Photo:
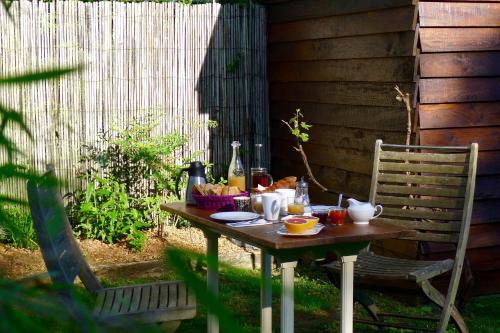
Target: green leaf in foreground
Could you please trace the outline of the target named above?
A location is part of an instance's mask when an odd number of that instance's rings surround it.
[[[0,85],[22,84],[27,83],[34,83],[38,81],[50,80],[58,78],[64,75],[79,71],[84,67],[78,66],[76,67],[62,68],[36,72],[29,72],[21,75],[17,75],[3,78],[0,78]]]
[[[190,268],[186,263],[188,262],[188,258],[181,250],[175,249],[168,249],[166,252],[168,261],[172,264],[172,266],[181,276],[185,280],[189,287],[193,289],[198,299],[205,304],[209,310],[219,318],[220,327],[227,332],[247,332],[244,328],[240,327],[231,312],[220,303],[218,297],[208,290],[203,280],[198,277]],[[209,264],[217,259],[210,256],[206,258]]]

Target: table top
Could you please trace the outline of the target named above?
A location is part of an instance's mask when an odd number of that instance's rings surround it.
[[[396,226],[378,223],[376,219],[372,220],[369,225],[358,225],[348,222],[341,226],[334,226],[328,225],[317,235],[305,237],[296,237],[284,236],[277,234],[277,230],[283,225],[279,223],[256,226],[235,228],[214,220],[208,217],[216,211],[201,209],[194,206],[187,205],[183,202],[174,203],[162,204],[161,209],[178,215],[192,222],[195,226],[238,239],[260,247],[277,250],[286,249],[295,249],[345,243],[364,242],[376,240],[396,238],[413,235],[415,231]]]

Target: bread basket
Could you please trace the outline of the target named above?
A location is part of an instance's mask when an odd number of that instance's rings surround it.
[[[198,207],[202,209],[213,210],[226,211],[230,211],[234,210],[234,197],[243,196],[248,196],[248,192],[242,192],[235,195],[205,195],[193,194],[193,198],[194,198],[196,202]]]

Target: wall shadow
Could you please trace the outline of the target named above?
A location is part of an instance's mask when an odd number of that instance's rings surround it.
[[[218,127],[210,129],[209,152],[209,161],[214,164],[213,173],[217,178],[221,176],[227,179],[227,171],[232,155],[231,142],[237,140],[241,142],[241,151],[243,161],[248,180],[249,171],[255,160],[255,144],[260,142],[264,145],[262,157],[264,166],[270,167],[269,105],[268,107],[266,24],[265,7],[253,4],[244,6],[211,4],[214,19],[210,39],[206,49],[206,53],[196,86],[198,97],[198,113],[209,115],[209,119],[217,121]]]

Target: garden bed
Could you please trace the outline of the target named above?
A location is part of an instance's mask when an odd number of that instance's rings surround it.
[[[203,233],[199,229],[193,228],[184,228],[180,229],[169,226],[165,226],[163,237],[159,237],[153,232],[149,232],[144,250],[140,252],[131,252],[125,244],[106,244],[97,240],[78,240],[83,252],[91,266],[97,270],[98,275],[113,279],[113,275],[122,275],[126,272],[133,277],[139,275],[147,276],[160,275],[165,266],[162,261],[164,250],[169,246],[174,246],[200,253],[205,253],[206,243]],[[9,278],[17,279],[46,271],[40,252],[36,250],[19,249],[0,243],[0,273]],[[219,247],[221,261],[240,267],[252,268],[251,254],[247,251],[224,238],[220,238]],[[137,265],[123,265],[134,263]],[[139,270],[134,273],[134,269]]]

